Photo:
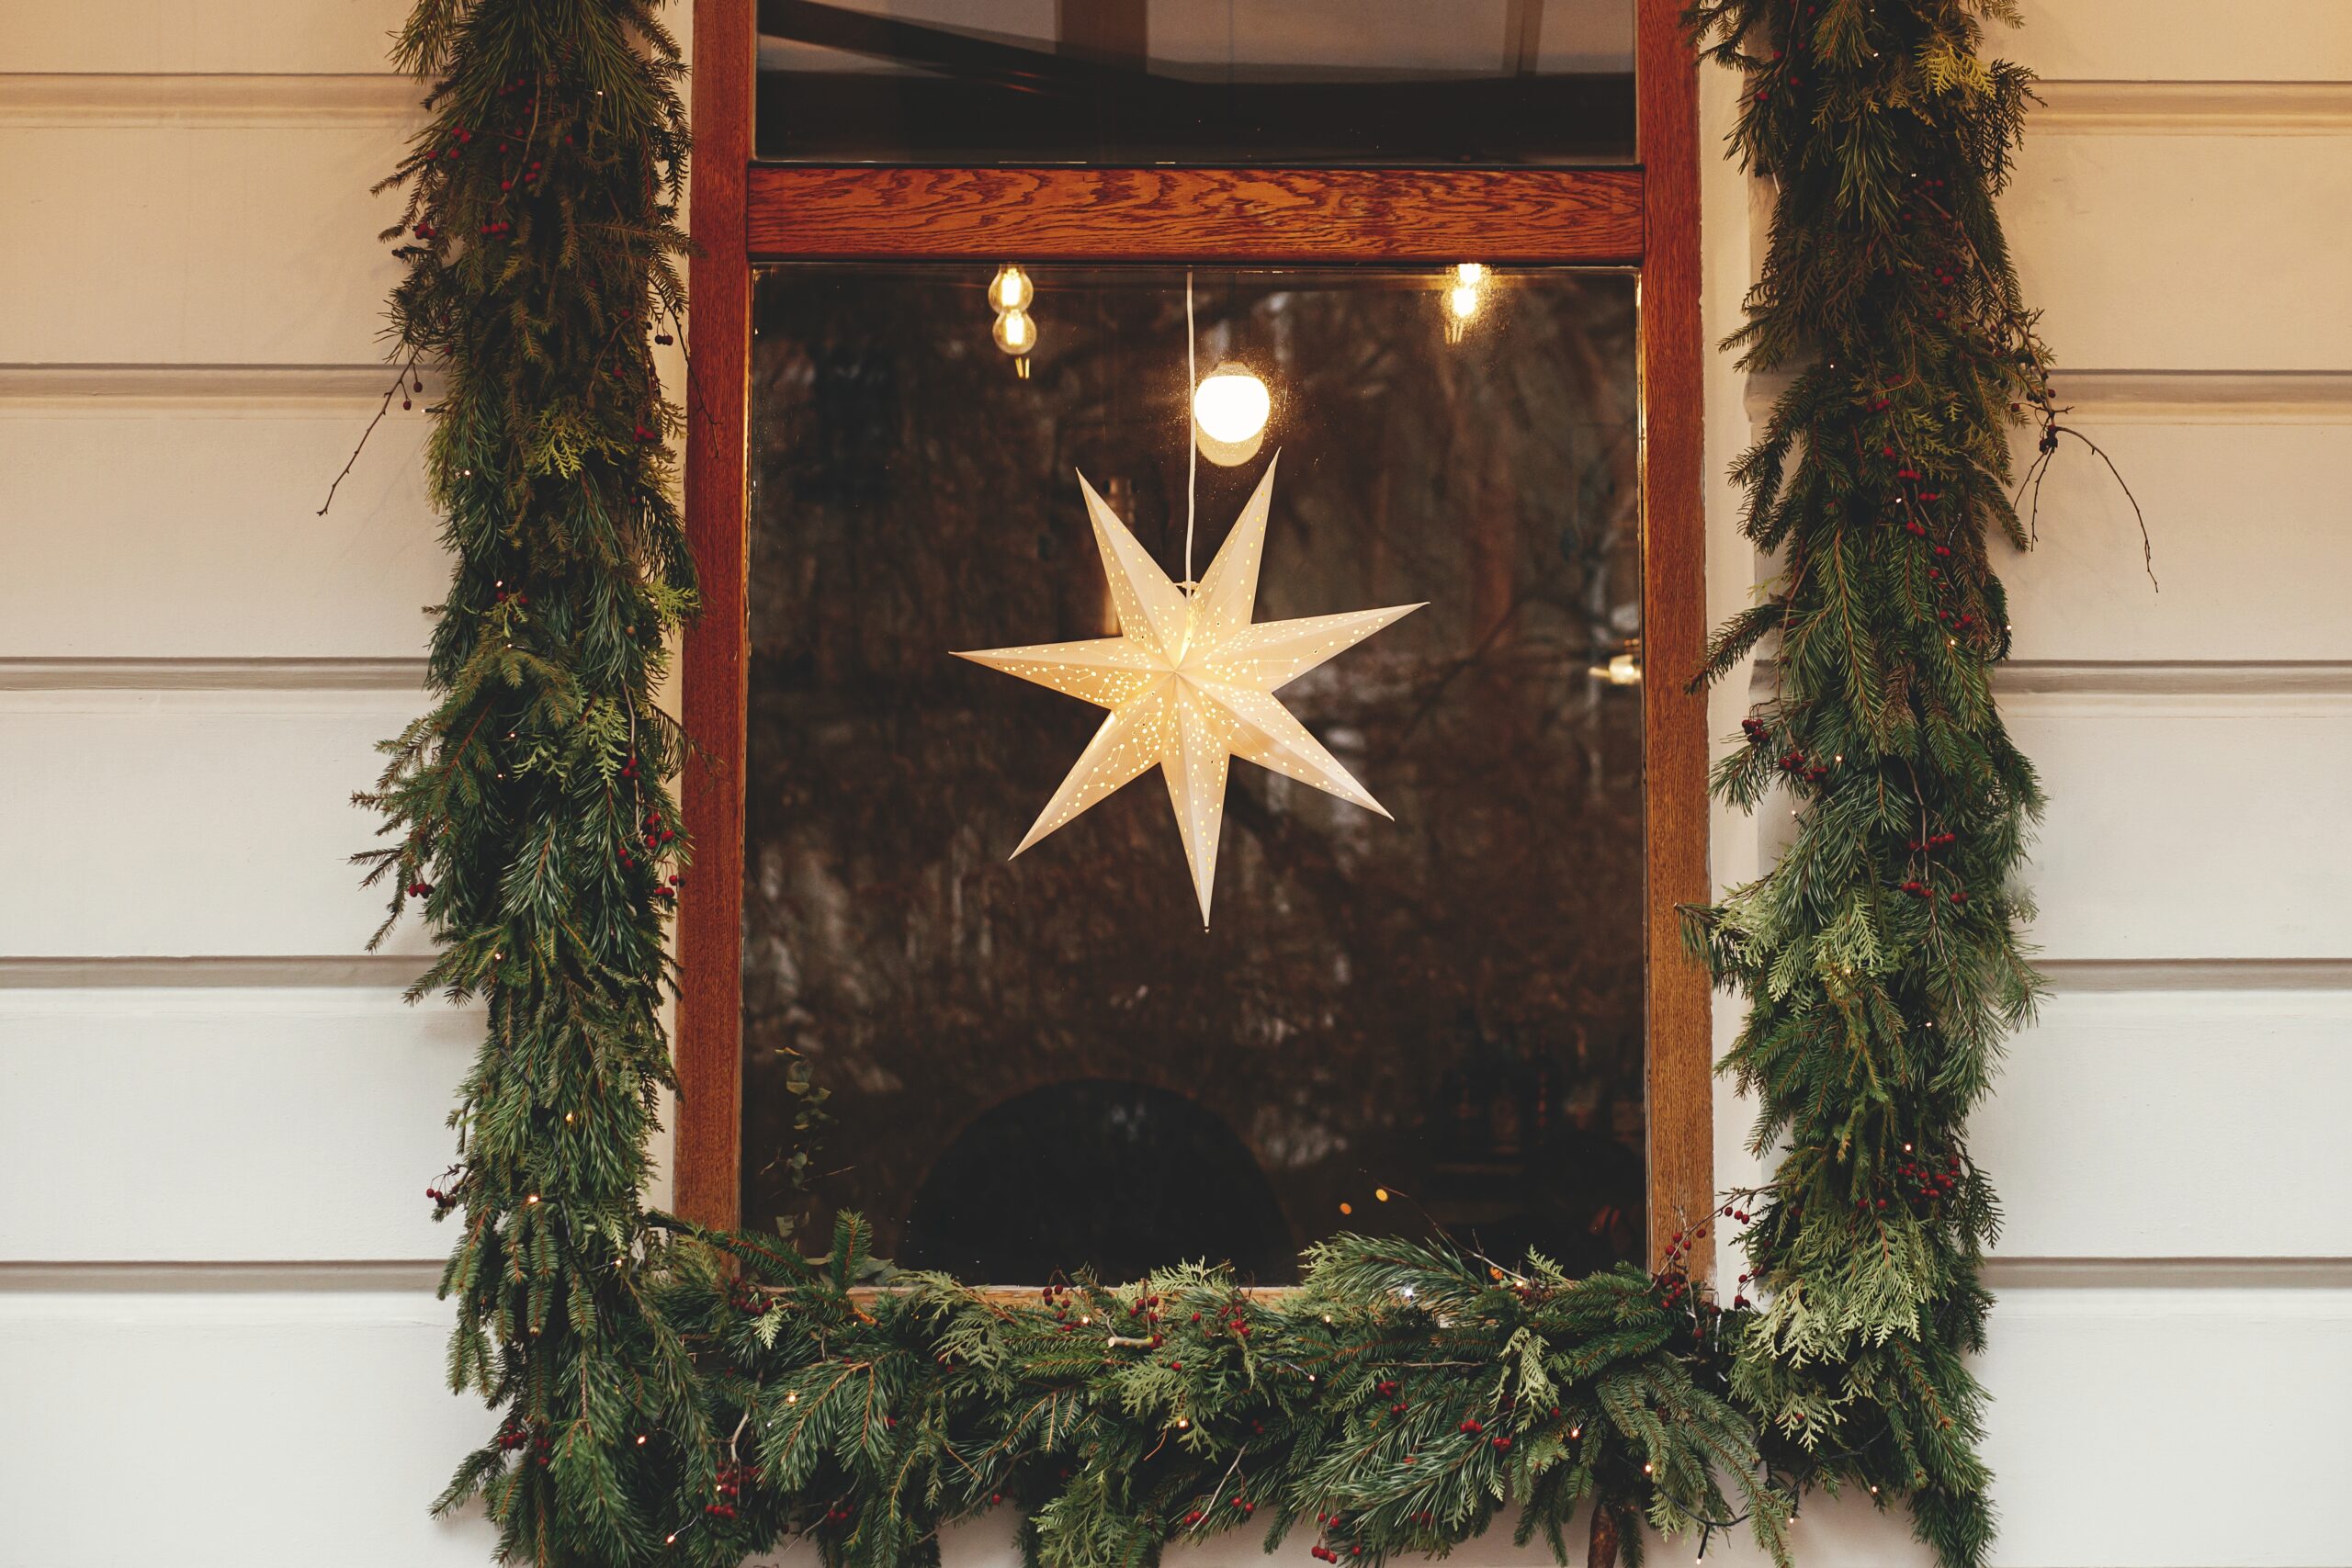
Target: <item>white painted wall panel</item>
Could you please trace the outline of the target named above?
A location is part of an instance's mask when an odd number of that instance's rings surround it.
[[[8,70],[30,73],[342,73],[385,70],[390,39],[410,9],[401,0],[209,0],[199,6],[182,0],[74,0],[68,4],[25,5],[12,17]]]
[[[2340,265],[2346,211],[2352,211],[2352,136],[2247,137],[2221,135],[2030,134],[2004,213],[2027,297],[2046,311],[2042,327],[2063,366],[2108,368],[2342,370],[2352,367],[2352,270]]]
[[[396,126],[365,121],[311,126],[0,126],[0,209],[42,243],[0,245],[0,297],[40,306],[0,311],[0,363],[368,364],[379,360],[383,300],[400,272],[377,233],[400,215],[397,195],[371,196],[368,189],[393,168],[401,149]],[[61,301],[59,280],[73,280]]]
[[[27,1201],[0,1214],[0,1258],[81,1261],[438,1258],[449,1237],[429,1220],[420,1192],[449,1156],[444,1116],[477,1041],[477,1019],[434,1004],[410,1009],[387,989],[113,988],[0,990],[0,1144],[17,1157]],[[2008,1199],[2001,1255],[2031,1258],[2352,1257],[2352,1222],[2335,1195],[2352,1184],[2352,1144],[2340,1136],[2340,1107],[2352,1101],[2352,997],[2341,992],[2060,993],[2013,1045],[1996,1097],[1977,1120],[1975,1147]],[[254,1201],[263,1193],[300,1194],[291,1206]]]
[[[383,901],[359,883],[347,855],[374,845],[376,819],[349,800],[379,775],[375,741],[396,733],[423,705],[415,694],[379,691],[234,692],[9,693],[0,696],[0,756],[41,758],[41,766],[0,772],[1,881],[31,893],[0,908],[0,953],[22,956],[358,953],[376,927]],[[386,943],[389,952],[425,952],[422,933],[412,921]]]
[[[169,1562],[176,1568],[478,1568],[491,1560],[492,1535],[480,1520],[435,1521],[427,1511],[459,1455],[494,1424],[476,1400],[447,1394],[442,1371],[449,1312],[425,1291],[188,1292],[140,1291],[0,1293],[0,1386],[7,1389],[8,1421],[0,1424],[0,1561],[25,1568],[117,1568],[128,1562]]]
[[[453,1156],[455,1134],[443,1123],[480,1037],[480,1016],[432,1000],[411,1008],[388,987],[154,988],[136,987],[0,989],[0,1143],[17,1173],[11,1203],[0,1209],[0,1258],[61,1261],[438,1259],[455,1241],[451,1228],[433,1224],[424,1191]]]
[[[2030,873],[2041,909],[2032,934],[2050,959],[2332,958],[2352,957],[2352,917],[2340,894],[2352,881],[2352,837],[2343,832],[2344,779],[2352,768],[2352,705],[2338,696],[2178,698],[2016,695],[2004,704],[2012,734],[2038,767],[2051,802]]]
[[[0,952],[32,955],[343,953],[357,952],[377,916],[374,895],[359,889],[344,856],[370,843],[374,819],[347,800],[375,777],[374,740],[395,732],[423,700],[406,692],[18,692],[0,696],[0,749],[55,759],[51,768],[0,776],[0,815],[46,829],[0,845],[0,868],[44,897],[0,909]],[[2035,935],[2053,959],[2352,957],[2352,919],[2337,894],[2352,878],[2352,840],[2340,831],[2341,780],[2352,766],[2352,701],[2324,694],[2281,697],[2010,696],[2007,707],[2020,743],[2040,766],[2052,804],[2032,873],[2043,910]],[[422,952],[418,932],[404,928],[391,951]],[[56,846],[75,845],[68,875]]]
[[[2335,1568],[2346,1562],[2348,1536],[2342,1510],[2342,1411],[2352,1398],[2352,1291],[2316,1289],[2011,1290],[2002,1297],[1978,1371],[1996,1402],[1984,1452],[1996,1473],[2003,1531],[1994,1562],[2018,1568]],[[2193,1453],[2195,1490],[2183,1490]]]
[[[438,1391],[445,1309],[420,1292],[112,1292],[0,1294],[0,1376],[11,1391],[11,1421],[0,1428],[0,1500],[16,1555],[42,1568],[94,1568],[152,1556],[197,1568],[334,1562],[408,1567],[486,1561],[489,1541],[478,1524],[435,1524],[424,1511],[452,1460],[488,1423],[478,1408]],[[2002,1297],[1982,1371],[1997,1403],[1988,1455],[1999,1473],[2005,1528],[1994,1560],[2007,1568],[2329,1568],[2342,1562],[2332,1434],[2352,1391],[2352,1292],[2336,1289],[2012,1290]],[[1797,1529],[1806,1568],[1907,1565],[1924,1561],[1898,1519],[1874,1519],[1852,1502],[1810,1505]],[[135,1412],[142,1451],[172,1455],[101,1509],[86,1506],[91,1464],[118,1446],[126,1412]],[[2263,1506],[2199,1506],[2177,1490],[2182,1444],[2199,1436],[2200,1492]],[[1254,1538],[1234,1538],[1170,1561],[1216,1568],[1263,1562]],[[976,1564],[1006,1561],[1001,1529],[961,1532],[953,1561]],[[1467,1568],[1527,1562],[1500,1532],[1453,1557]],[[280,1497],[261,1516],[246,1503],[262,1454]],[[1718,1540],[1726,1564],[1752,1557]]]
[[[277,400],[266,377],[243,382],[256,399],[93,397],[62,407],[22,396],[0,400],[0,513],[6,525],[8,570],[0,574],[0,659],[422,658],[430,626],[422,608],[446,594],[448,566],[425,495],[421,457],[427,415],[392,405],[323,519],[314,513],[375,411],[374,400],[341,396]]]
[[[2119,994],[2062,991],[2046,1000],[2038,1024],[2013,1040],[1994,1096],[1973,1119],[1973,1148],[2004,1196],[2005,1222],[1997,1255],[2014,1258],[2352,1258],[2352,1213],[2341,1197],[2352,1185],[2352,1140],[2343,1135],[2344,1107],[2352,1104],[2352,993],[2289,990]]]
[[[2023,558],[1997,549],[1996,564],[2008,590],[2019,660],[2064,661],[2352,660],[2352,614],[2346,614],[2342,585],[2352,581],[2352,513],[2341,479],[2352,469],[2352,419],[2302,423],[2126,421],[2095,406],[2069,419],[2111,455],[2145,512],[2160,592],[2143,573],[2141,531],[2122,490],[2095,455],[2074,441],[2065,443],[2042,488],[2041,542]]]
[[[2111,81],[2352,81],[2352,9],[2335,0],[2242,0],[2223,7],[2204,0],[2024,0],[2022,29],[1989,28],[1988,51],[2027,64],[2046,78]]]

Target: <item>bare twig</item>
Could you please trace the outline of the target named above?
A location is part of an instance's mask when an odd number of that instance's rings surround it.
[[[322,516],[327,514],[341,483],[352,472],[360,455],[376,427],[388,414],[391,399],[401,392],[416,376],[418,355],[413,351],[409,360],[401,368],[384,395],[376,413],[361,434],[342,470],[332,483],[327,497],[314,515]],[[421,391],[421,378],[417,378],[416,385]]]

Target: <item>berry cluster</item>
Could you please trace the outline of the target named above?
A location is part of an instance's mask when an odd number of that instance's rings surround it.
[[[1934,1164],[1911,1155],[1909,1145],[1905,1145],[1905,1157],[1896,1163],[1894,1174],[1898,1195],[1916,1210],[1923,1213],[1958,1191],[1963,1173],[1962,1163],[1957,1154],[1948,1156],[1942,1162]]]

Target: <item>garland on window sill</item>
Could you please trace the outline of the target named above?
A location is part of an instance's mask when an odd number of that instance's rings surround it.
[[[1762,441],[1741,460],[1750,536],[1783,561],[1769,597],[1718,635],[1710,677],[1776,637],[1778,682],[1715,786],[1744,807],[1784,786],[1802,805],[1792,846],[1764,878],[1690,916],[1693,942],[1752,1009],[1726,1066],[1760,1101],[1757,1145],[1780,1157],[1769,1186],[1734,1200],[1760,1304],[1717,1308],[1675,1259],[1656,1277],[1627,1268],[1580,1280],[1359,1237],[1317,1247],[1298,1293],[1260,1300],[1198,1269],[1015,1303],[873,1263],[853,1220],[817,1261],[756,1238],[698,1234],[640,1207],[656,1103],[671,1072],[657,1012],[671,978],[662,943],[684,851],[669,788],[681,740],[650,703],[666,640],[695,604],[666,444],[680,425],[655,377],[647,337],[679,316],[677,199],[687,150],[677,51],[647,0],[419,0],[398,60],[435,82],[431,120],[393,178],[409,192],[392,310],[396,358],[445,372],[428,463],[458,570],[431,649],[432,709],[393,742],[374,805],[390,842],[366,858],[393,889],[387,925],[419,902],[442,953],[420,987],[484,1002],[485,1039],[456,1113],[459,1162],[430,1197],[461,1232],[443,1282],[459,1308],[449,1373],[503,1413],[440,1502],[484,1505],[510,1562],[729,1565],[789,1534],[813,1537],[831,1563],[935,1562],[944,1524],[1015,1509],[1028,1558],[1069,1568],[1155,1562],[1165,1543],[1252,1526],[1333,1562],[1438,1551],[1482,1531],[1508,1500],[1560,1556],[1580,1509],[1593,1568],[1639,1559],[1643,1530],[1746,1528],[1778,1559],[1799,1488],[1849,1483],[1903,1499],[1948,1568],[1981,1563],[1991,1529],[1976,1439],[1982,1395],[1962,1362],[1984,1326],[1979,1261],[1996,1213],[1963,1138],[2001,1037],[2032,1005],[2014,877],[2039,795],[1994,712],[1986,674],[2009,640],[1987,536],[2025,543],[2007,491],[2008,427],[2030,412],[2048,454],[2063,432],[1993,208],[2029,96],[2025,73],[1980,59],[1980,18],[2008,17],[2006,0],[1721,0],[1691,9],[1693,32],[1746,82],[1736,150],[1778,186],[1770,253],[1741,336],[1750,368],[1794,367]]]

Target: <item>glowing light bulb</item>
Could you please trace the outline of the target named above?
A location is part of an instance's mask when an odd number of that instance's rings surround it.
[[[1204,432],[1214,439],[1229,444],[1243,442],[1264,431],[1271,411],[1271,396],[1263,381],[1242,367],[1229,362],[1217,366],[1196,388],[1193,404],[1194,418]]]
[[[1217,366],[1196,387],[1193,401],[1196,443],[1201,455],[1218,466],[1234,467],[1250,460],[1260,450],[1271,411],[1271,395],[1263,381],[1241,366],[1227,361]]]
[[[1448,308],[1451,314],[1457,321],[1466,321],[1476,314],[1481,302],[1478,288],[1466,284],[1458,284],[1448,291]]]
[[[1023,309],[1011,309],[1000,315],[991,334],[997,345],[1006,353],[1018,355],[1026,355],[1035,346],[1036,330],[1034,321]]]
[[[1486,282],[1489,275],[1487,267],[1482,264],[1466,262],[1455,265],[1454,274],[1457,284],[1463,287],[1475,288]]]
[[[1008,265],[1000,268],[989,287],[989,298],[991,308],[1000,312],[1025,310],[1034,298],[1034,287],[1030,278],[1020,266]]]

